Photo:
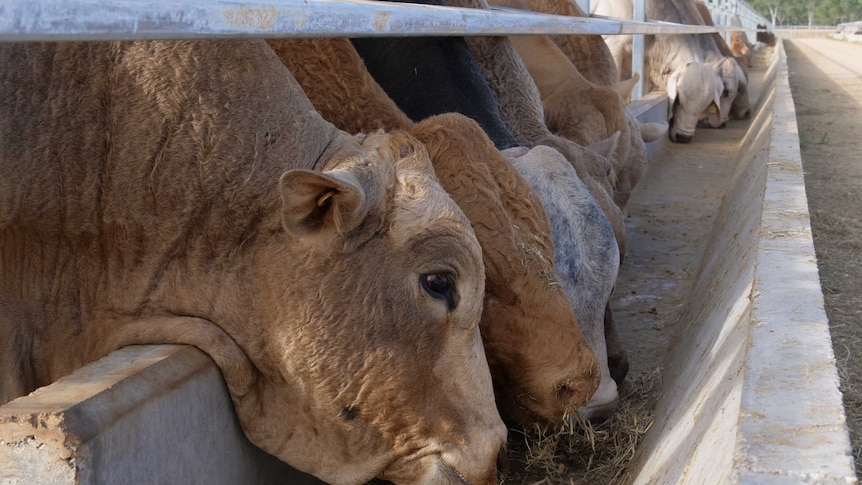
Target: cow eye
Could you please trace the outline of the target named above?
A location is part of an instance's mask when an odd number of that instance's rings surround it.
[[[725,89],[722,94],[723,97],[728,97],[730,93],[729,92],[727,89]]]
[[[421,285],[426,292],[435,299],[439,299],[445,301],[450,311],[454,310],[458,302],[457,294],[453,276],[451,274],[439,273],[421,274],[420,279]]]

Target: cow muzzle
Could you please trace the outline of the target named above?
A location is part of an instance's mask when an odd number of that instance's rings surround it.
[[[680,133],[670,133],[670,141],[677,143],[689,143],[693,140],[693,136]]]

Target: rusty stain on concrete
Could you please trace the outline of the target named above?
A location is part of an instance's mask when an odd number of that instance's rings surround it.
[[[278,15],[278,9],[271,7],[252,8],[248,7],[237,7],[224,10],[224,16],[225,22],[232,27],[247,29],[270,30],[276,26],[276,19]]]
[[[375,15],[372,24],[373,28],[378,31],[382,31],[386,29],[389,23],[390,15],[388,12],[380,12]]]

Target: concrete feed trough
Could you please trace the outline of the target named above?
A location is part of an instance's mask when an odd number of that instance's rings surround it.
[[[699,130],[692,145],[667,147],[654,153],[648,173],[629,205],[630,258],[617,286],[616,306],[624,342],[632,347],[634,365],[643,370],[662,367],[662,390],[655,409],[654,423],[642,441],[628,470],[632,483],[852,483],[856,481],[811,234],[793,102],[788,83],[783,47],[779,42],[766,73],[752,74],[753,91],[760,93],[752,120],[738,136],[729,131],[745,123],[732,121],[725,130]],[[718,138],[721,146],[709,145]]]
[[[757,79],[760,94],[752,121],[733,143],[733,156],[711,164],[703,158],[711,143],[700,131],[691,146],[652,146],[650,169],[629,204],[629,250],[614,300],[614,309],[636,373],[662,367],[662,391],[656,405],[655,420],[628,470],[631,483],[853,483],[855,478],[809,225],[793,107],[782,46],[779,42],[768,71]],[[137,346],[123,349],[48,386],[0,407],[0,483],[320,483],[250,446],[241,433],[222,379],[210,359],[194,348],[178,346]],[[643,121],[668,112],[663,97],[651,97],[654,101],[634,108]]]

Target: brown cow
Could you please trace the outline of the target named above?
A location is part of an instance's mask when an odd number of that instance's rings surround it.
[[[295,75],[314,106],[322,116],[340,128],[360,132],[379,127],[408,129],[426,145],[440,183],[459,204],[471,222],[482,247],[486,271],[486,293],[481,328],[500,408],[507,414],[523,423],[557,420],[567,411],[585,402],[596,390],[598,374],[592,354],[586,345],[574,314],[554,276],[554,252],[550,224],[541,204],[525,182],[485,135],[476,122],[457,114],[438,115],[413,125],[368,73],[361,59],[347,39],[269,39],[269,44]]]
[[[189,343],[208,353],[223,372],[243,429],[253,443],[290,464],[331,483],[362,483],[376,476],[397,483],[496,483],[495,461],[507,435],[497,410],[478,328],[485,285],[481,250],[464,214],[438,184],[424,146],[405,133],[348,136],[320,118],[285,67],[263,40],[235,41],[24,44],[0,44],[0,275],[0,403],[32,390],[128,344]]]
[[[753,47],[749,41],[745,32],[737,31],[733,31],[731,34],[731,41],[729,48],[734,56],[740,60],[740,64],[745,66],[746,68],[751,67],[751,51]]]

